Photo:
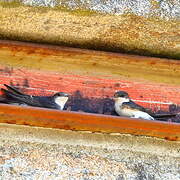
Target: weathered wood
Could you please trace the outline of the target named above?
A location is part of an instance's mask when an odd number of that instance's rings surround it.
[[[171,140],[178,141],[180,140],[180,124],[163,122],[157,121],[151,121],[139,119],[132,119],[120,117],[116,117],[104,115],[97,115],[93,114],[62,111],[45,109],[41,108],[23,107],[18,106],[6,105],[0,104],[0,123],[7,123],[14,124],[35,126],[53,128],[57,128],[78,131],[86,131],[106,133],[123,133],[137,135],[142,135],[163,138],[167,140]]]
[[[1,88],[4,83],[12,83],[15,85],[20,85],[27,93],[34,94],[51,94],[58,91],[63,91],[72,93],[76,91],[81,92],[84,96],[101,98],[102,97],[112,96],[116,90],[124,90],[128,92],[132,98],[138,100],[143,105],[147,107],[165,110],[168,110],[170,103],[180,104],[180,61],[144,57],[140,56],[133,56],[122,54],[94,51],[61,47],[57,46],[41,45],[7,41],[0,41],[0,64],[1,70],[0,72]]]

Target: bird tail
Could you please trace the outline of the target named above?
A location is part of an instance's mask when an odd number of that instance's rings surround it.
[[[0,99],[0,103],[8,103],[7,99],[1,96]]]
[[[18,91],[17,89],[17,92],[15,88],[15,91],[12,87],[12,91],[7,90],[3,88],[1,88],[1,93],[2,91],[3,95],[2,97],[4,97],[9,101],[19,100],[22,101],[22,99],[27,98],[25,97],[29,95],[26,95]]]
[[[3,97],[10,98],[14,98],[15,95],[16,97],[16,93],[14,93],[10,91],[3,88],[1,88],[1,91],[3,95]]]
[[[173,114],[156,114],[152,116],[155,118],[169,118],[174,117],[179,113],[175,114],[177,113]]]
[[[13,103],[15,100],[14,96],[16,95],[11,92],[5,89],[1,88],[1,94],[0,99],[0,103],[7,103],[5,104]]]
[[[3,85],[9,90],[9,91],[19,95],[26,95],[24,94],[14,87],[10,86],[6,84]]]

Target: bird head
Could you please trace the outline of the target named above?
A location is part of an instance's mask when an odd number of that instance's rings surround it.
[[[129,100],[129,96],[127,92],[123,91],[117,91],[114,95],[113,99],[116,101],[117,100]]]
[[[55,99],[57,97],[69,97],[69,94],[62,92],[58,92],[54,94]]]
[[[69,94],[63,92],[59,92],[55,94],[54,93],[54,97],[53,95],[55,103],[59,106],[61,107],[61,109],[62,111],[65,105],[68,100],[69,96]]]

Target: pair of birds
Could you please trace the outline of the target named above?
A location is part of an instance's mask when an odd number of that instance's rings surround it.
[[[55,109],[63,110],[64,107],[69,98],[69,94],[63,92],[59,92],[55,94],[52,96],[34,96],[25,94],[21,92],[15,88],[11,86],[4,84],[4,86],[8,89],[1,88],[2,93],[3,91],[3,96],[6,96],[0,100],[9,104],[26,105],[34,106],[39,107]],[[117,114],[121,116],[129,117],[134,118],[140,118],[150,120],[154,120],[154,118],[161,118],[175,116],[175,114],[160,114],[158,115],[151,112],[139,105],[132,101],[129,96],[125,91],[119,91],[114,94],[114,98],[113,98],[115,102],[114,108]]]

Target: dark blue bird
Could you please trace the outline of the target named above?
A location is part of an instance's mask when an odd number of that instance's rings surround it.
[[[50,96],[34,96],[25,94],[21,92],[15,88],[11,86],[4,84],[4,85],[8,90],[1,88],[1,90],[3,93],[3,99],[1,96],[1,101],[2,101],[9,104],[23,105],[27,105],[31,106],[47,108],[63,110],[63,109],[65,105],[68,100],[69,95],[67,93],[61,92],[55,93],[54,95]]]

